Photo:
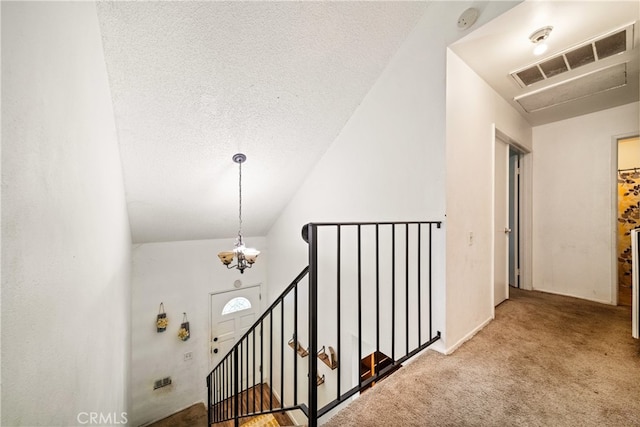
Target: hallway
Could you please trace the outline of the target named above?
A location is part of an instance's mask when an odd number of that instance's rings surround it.
[[[354,402],[351,406],[334,416],[326,425],[331,427],[391,425],[414,426],[509,426],[640,426],[640,342],[631,339],[629,307],[615,307],[556,295],[512,289],[511,299],[496,308],[496,319],[450,356],[428,351]]]

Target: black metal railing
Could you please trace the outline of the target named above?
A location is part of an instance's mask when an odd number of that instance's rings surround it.
[[[441,229],[441,221],[416,221],[412,222],[350,223],[311,223],[303,226],[303,237],[309,245],[309,264],[293,281],[224,357],[207,378],[210,424],[232,420],[237,427],[241,418],[262,414],[300,410],[307,416],[309,426],[316,426],[318,419],[353,396],[399,367],[404,362],[439,339],[440,332],[433,333],[432,301],[434,228]],[[386,356],[386,362],[377,369],[372,365],[366,377],[361,376],[361,361],[368,353]],[[327,357],[325,348],[330,348],[332,358]],[[319,357],[323,362],[321,376],[318,361]],[[309,357],[306,367],[301,363],[304,357]]]

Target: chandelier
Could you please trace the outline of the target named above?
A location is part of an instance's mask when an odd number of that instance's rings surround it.
[[[239,227],[237,239],[235,245],[235,249],[231,251],[224,251],[217,254],[223,264],[229,269],[235,268],[241,271],[239,272],[244,274],[244,270],[252,267],[261,251],[259,251],[253,248],[247,248],[243,242],[242,231],[242,165],[246,160],[246,154],[238,153],[233,156],[233,161],[239,165]],[[231,266],[235,257],[236,263]]]

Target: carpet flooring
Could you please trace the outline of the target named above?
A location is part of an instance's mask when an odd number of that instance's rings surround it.
[[[445,356],[430,350],[420,355],[412,362],[362,395],[349,406],[335,415],[324,425],[328,427],[373,426],[640,426],[640,341],[631,338],[630,308],[610,306],[556,295],[512,289],[510,299],[496,308],[496,319],[451,355]]]

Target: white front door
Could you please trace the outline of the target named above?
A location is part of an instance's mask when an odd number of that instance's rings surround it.
[[[214,368],[253,324],[261,312],[261,289],[260,285],[214,294],[211,294],[211,339],[210,343],[211,359],[211,367]],[[244,351],[251,352],[253,348],[247,347]]]
[[[508,191],[509,173],[509,145],[497,138],[495,142],[494,192],[494,306],[496,306],[508,298],[509,254],[509,235],[511,231],[509,227]]]

